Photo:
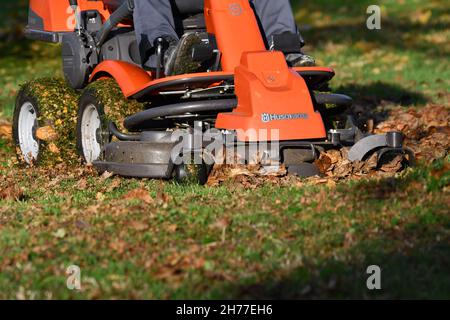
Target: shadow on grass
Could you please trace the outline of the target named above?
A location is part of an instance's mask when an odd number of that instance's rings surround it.
[[[290,0],[291,4],[295,12],[301,9],[306,9],[311,12],[312,11],[321,11],[325,13],[333,14],[339,12],[345,7],[345,15],[349,16],[354,17],[360,16],[362,11],[364,13],[366,8],[370,5],[373,4],[373,0],[358,0],[357,2],[353,0],[336,0],[332,1],[326,0],[317,0],[313,1],[301,0]]]
[[[396,104],[407,107],[417,104],[423,104],[429,102],[429,98],[422,93],[409,90],[402,87],[401,86],[383,82],[375,82],[368,84],[350,84],[333,88],[333,91],[351,96],[354,100],[356,104],[363,104],[365,107],[372,108],[379,106],[381,102],[385,101],[389,103]]]
[[[428,34],[434,34],[437,32],[445,32],[448,28],[448,24],[441,22],[431,22],[425,25],[417,24],[402,18],[398,18],[390,20],[383,20],[382,30],[369,30],[366,28],[365,21],[357,19],[347,22],[331,24],[323,27],[316,27],[302,32],[310,45],[318,46],[329,41],[337,43],[347,43],[350,45],[362,41],[372,43],[377,47],[385,49],[390,48],[394,50],[398,50],[422,53],[435,58],[447,58],[450,53],[448,49],[444,46],[445,41],[441,44],[430,42],[429,40],[419,39],[419,37]],[[450,14],[444,12],[440,14]]]
[[[341,110],[342,114],[351,114],[356,116],[356,124],[363,129],[369,120],[375,121],[374,126],[388,119],[390,114],[389,111],[391,106],[400,106],[407,108],[423,105],[431,101],[427,96],[419,92],[412,91],[397,85],[378,81],[373,83],[365,84],[359,84],[353,83],[332,88],[333,92],[350,96],[354,101],[352,106],[346,110]]]
[[[318,298],[325,299],[339,298],[346,299],[382,299],[397,298],[404,299],[409,298],[413,299],[424,298],[446,299],[450,298],[450,276],[448,271],[450,263],[450,247],[448,243],[450,239],[425,246],[416,247],[407,253],[391,253],[379,251],[372,252],[364,250],[366,256],[363,262],[355,263],[351,261],[345,262],[330,260],[296,269],[281,279],[275,281],[269,279],[262,283],[237,288],[235,298],[258,299],[314,299]],[[373,264],[381,268],[381,290],[368,290],[366,282],[369,276],[366,269]],[[370,244],[366,243],[359,247],[370,249]]]
[[[261,299],[280,299],[353,298],[376,299],[399,298],[404,299],[431,298],[450,299],[450,235],[448,231],[450,227],[450,220],[446,212],[445,201],[430,208],[412,205],[408,210],[412,212],[421,210],[410,215],[404,211],[399,212],[389,221],[377,223],[375,231],[370,231],[370,237],[367,237],[367,231],[362,234],[355,233],[354,238],[347,245],[347,236],[343,236],[340,243],[334,248],[334,257],[323,260],[309,255],[305,256],[301,267],[286,271],[281,277],[279,270],[274,269],[267,272],[261,281],[238,286],[229,286],[230,298]],[[386,203],[400,199],[410,199],[411,185],[416,187],[418,175],[425,177],[422,172],[416,170],[416,175],[401,179],[388,178],[379,181],[359,182],[353,185],[345,185],[338,187],[338,191],[344,193],[354,192],[353,201],[361,202],[370,200],[375,201],[385,200]],[[381,290],[368,290],[367,285],[367,268],[372,265],[381,267]],[[427,176],[425,186],[420,187],[416,192],[424,188],[431,191],[442,190],[448,183],[444,176],[437,178],[432,175]],[[353,228],[357,229],[361,227],[356,224]],[[302,247],[297,250],[302,254]],[[365,215],[364,210],[358,214]],[[354,190],[361,190],[357,194]],[[406,214],[405,219],[400,218]]]

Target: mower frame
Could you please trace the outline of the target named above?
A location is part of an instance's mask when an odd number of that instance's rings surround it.
[[[289,68],[281,51],[267,49],[254,13],[247,0],[206,0],[204,10],[205,30],[196,23],[186,29],[198,34],[203,42],[191,54],[208,68],[203,72],[163,78],[160,65],[156,70],[145,70],[136,51],[137,45],[131,21],[135,0],[126,0],[114,11],[99,0],[30,0],[29,24],[25,33],[31,39],[62,43],[64,75],[73,89],[82,90],[87,84],[106,78],[114,78],[126,98],[144,102],[149,108],[124,119],[124,126],[129,132],[121,132],[113,121],[101,129],[98,137],[112,136],[115,140],[105,145],[100,158],[92,163],[100,171],[110,171],[120,175],[136,177],[171,178],[179,165],[174,163],[173,149],[179,142],[171,138],[168,130],[176,128],[176,123],[182,123],[191,142],[196,129],[217,128],[223,137],[233,136],[233,144],[223,144],[228,148],[235,148],[243,144],[249,145],[268,141],[245,133],[250,129],[271,131],[278,130],[277,138],[265,137],[269,142],[278,144],[277,154],[267,154],[268,158],[283,163],[285,150],[293,149],[303,159],[315,160],[319,149],[350,147],[349,160],[362,161],[375,152],[380,152],[380,157],[389,152],[412,155],[402,147],[403,137],[399,132],[376,136],[363,134],[350,118],[345,129],[326,128],[323,116],[327,117],[326,105],[332,105],[345,109],[352,105],[352,100],[349,96],[322,92],[335,74],[331,68],[317,67]],[[296,163],[291,161],[287,166],[290,172],[302,175],[303,160]],[[188,141],[187,153],[200,153],[199,147]],[[162,49],[158,46],[157,53],[161,61]]]

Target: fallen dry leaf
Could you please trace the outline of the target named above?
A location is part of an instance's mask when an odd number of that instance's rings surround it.
[[[210,228],[216,228],[221,230],[228,227],[230,224],[230,220],[226,218],[223,218],[216,221],[216,222],[210,225]]]
[[[173,224],[169,225],[167,229],[169,233],[173,233],[177,231],[178,227],[176,224]]]
[[[325,153],[321,153],[320,158],[315,161],[315,165],[316,165],[320,173],[325,174],[329,170],[332,165],[332,161],[330,157]]]
[[[149,227],[149,225],[140,221],[131,221],[130,224],[131,228],[132,228],[137,231],[143,231],[148,229]]]
[[[364,173],[368,173],[376,169],[378,165],[378,156],[377,154],[373,154],[373,155],[363,162],[363,166],[361,171]]]
[[[106,171],[101,175],[101,180],[103,181],[108,179],[112,177],[114,174],[114,173]]]
[[[58,135],[57,133],[52,126],[44,126],[46,127],[41,127],[36,130],[36,137],[40,140],[48,142],[54,141],[58,139]]]
[[[123,198],[123,199],[132,200],[140,200],[147,204],[152,204],[154,201],[149,192],[145,189],[141,188],[137,188],[128,192]]]
[[[114,178],[109,186],[107,187],[106,192],[110,192],[118,188],[121,184],[121,179],[116,177],[117,178]]]
[[[402,168],[403,156],[399,155],[398,154],[395,158],[386,163],[382,165],[380,169],[384,172],[393,173],[397,172]]]
[[[158,193],[158,199],[159,199],[165,204],[169,203],[172,199],[172,198],[168,193],[164,192],[162,192],[162,191]]]
[[[84,178],[80,180],[79,180],[77,184],[76,185],[77,189],[82,190],[86,190],[88,183],[86,179]]]
[[[422,25],[426,25],[430,20],[432,16],[432,11],[430,10],[424,10],[420,9],[413,13],[411,17],[411,21]]]
[[[126,243],[126,242],[119,240],[117,241],[111,242],[111,244],[109,246],[110,248],[120,254],[124,253],[127,244]]]
[[[16,200],[18,201],[23,199],[24,197],[24,192],[22,188],[16,185],[12,185],[5,188],[4,189],[0,188],[0,199],[7,200]]]
[[[96,199],[100,201],[103,201],[105,198],[105,196],[102,192],[98,192],[96,195]]]
[[[57,144],[51,143],[48,146],[48,148],[50,152],[55,154],[59,154],[60,152],[59,148],[55,145]]]
[[[67,234],[65,229],[63,228],[58,229],[55,233],[54,231],[53,235],[55,237],[61,239],[65,237],[66,235]]]
[[[12,126],[9,124],[1,124],[0,127],[0,137],[5,138],[9,140],[12,139]]]

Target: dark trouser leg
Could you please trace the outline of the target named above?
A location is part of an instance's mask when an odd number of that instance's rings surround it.
[[[286,32],[294,33],[298,33],[298,31],[292,9],[289,0],[249,0],[253,5],[261,25],[266,36],[267,44],[271,45],[271,40],[273,35],[279,35]],[[315,66],[315,60],[311,56],[301,53],[301,47],[298,48],[298,53],[291,53],[286,56],[286,59],[289,65],[297,67],[304,66]]]
[[[271,36],[287,32],[296,33],[298,32],[291,5],[289,0],[250,0],[254,7],[257,15],[266,35],[268,42],[270,42]]]
[[[140,0],[135,1],[134,20],[134,25],[142,61],[149,67],[156,67],[156,58],[153,54],[153,49],[155,40],[160,37],[170,37],[178,41],[178,36],[175,30],[175,24],[171,4],[169,0]]]

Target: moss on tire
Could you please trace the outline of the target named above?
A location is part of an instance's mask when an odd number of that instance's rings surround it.
[[[21,88],[16,103],[16,109],[24,97],[31,99],[38,109],[38,124],[40,128],[49,128],[52,132],[51,139],[39,139],[39,155],[33,164],[41,166],[53,166],[62,163],[71,165],[80,163],[80,158],[77,151],[77,123],[80,94],[71,88],[64,79],[56,78],[39,78],[26,83]],[[144,109],[144,104],[125,98],[120,88],[113,79],[102,79],[88,85],[85,89],[94,94],[104,109],[106,120],[114,121],[119,129],[124,130],[123,121],[126,117]],[[16,139],[16,149],[19,162],[25,163]]]
[[[90,94],[95,96],[97,101],[102,105],[106,120],[114,122],[121,131],[126,131],[123,125],[123,120],[127,117],[145,109],[145,104],[139,102],[135,100],[128,99],[124,96],[122,91],[114,79],[108,78],[98,80],[90,84],[86,87],[85,91],[89,91]]]
[[[16,112],[22,102],[27,99],[33,102],[38,110],[38,124],[40,128],[49,128],[52,132],[51,139],[45,140],[39,139],[39,154],[34,164],[41,166],[52,166],[60,163],[73,164],[79,160],[76,152],[75,135],[78,95],[74,90],[69,87],[63,79],[55,78],[41,78],[26,83],[21,87],[16,102]],[[20,162],[24,163],[23,159],[17,139],[15,138],[17,154]],[[17,138],[17,123],[15,123],[15,130]]]

